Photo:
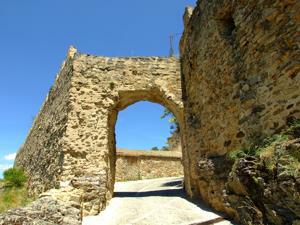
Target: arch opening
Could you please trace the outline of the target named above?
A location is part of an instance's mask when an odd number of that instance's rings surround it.
[[[108,143],[109,149],[109,157],[108,162],[109,166],[108,179],[108,190],[110,190],[109,197],[113,197],[114,187],[115,181],[120,181],[120,179],[116,178],[116,169],[123,169],[116,164],[118,157],[122,158],[127,157],[128,159],[128,153],[118,151],[117,147],[119,147],[117,144],[115,131],[119,113],[124,110],[128,107],[140,102],[145,102],[158,104],[161,107],[166,109],[173,114],[176,119],[178,126],[179,130],[183,120],[181,111],[180,107],[173,102],[167,98],[162,97],[162,95],[157,91],[143,91],[124,91],[119,93],[119,98],[117,103],[114,108],[111,112],[109,116],[109,125],[108,123],[109,133]],[[181,176],[183,175],[182,155],[181,144],[181,137],[179,133],[178,133],[176,138],[180,138],[180,145],[179,152],[171,151],[153,151],[147,146],[148,153],[153,153],[157,155],[154,157],[160,158],[161,153],[168,155],[173,161],[177,160],[180,166]],[[146,165],[139,159],[152,158],[147,155],[144,155],[146,151],[135,151],[130,154],[135,160],[131,161],[131,164],[141,164]],[[146,178],[141,175],[141,171],[136,171],[135,173],[134,179],[141,179]],[[152,148],[157,147],[158,149],[164,147],[160,144],[151,147]],[[171,137],[172,135],[170,128],[170,124],[168,124],[169,133]],[[144,174],[148,171],[142,171]],[[129,173],[129,180],[131,175]],[[151,175],[148,177],[152,178]],[[146,149],[145,147],[142,149]],[[128,177],[124,178],[127,179]]]
[[[159,104],[153,103],[146,101],[140,101],[131,105],[119,113],[115,129],[116,137],[116,162],[115,181],[119,182],[139,180],[169,177],[177,177],[183,175],[183,168],[181,162],[181,145],[179,129],[176,129],[177,125],[173,120],[176,121],[172,114],[165,108]]]
[[[175,122],[173,122],[173,115],[165,108],[161,104],[154,103],[147,101],[139,101],[118,112],[118,115],[115,129],[116,139],[116,147],[118,150],[121,149],[146,151],[153,150],[166,150],[167,140],[175,131],[175,129],[177,126]]]

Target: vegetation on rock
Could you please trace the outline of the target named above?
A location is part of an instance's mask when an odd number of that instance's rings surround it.
[[[23,187],[25,183],[27,180],[27,178],[23,170],[16,168],[11,168],[5,171],[4,172],[4,181],[6,184],[6,186],[13,187]]]
[[[168,121],[170,124],[170,133],[173,134],[176,132],[179,132],[179,125],[175,116],[169,109],[165,108],[164,107],[164,111],[162,117],[161,115],[161,119],[167,118],[167,117],[169,118]],[[169,143],[166,143],[167,145],[160,148],[156,147],[156,146],[151,148],[152,151],[169,151],[170,149]]]
[[[22,170],[15,168],[11,168],[5,171],[4,172],[4,179],[0,181],[0,213],[2,213],[10,209],[19,207],[24,206],[31,202],[32,200],[33,199],[29,198],[27,188],[25,184],[26,184],[27,178],[25,174]]]
[[[227,156],[230,159],[234,161],[238,158],[240,158],[248,156],[257,156],[262,158],[273,157],[274,155],[274,151],[273,151],[275,146],[285,141],[287,141],[296,138],[300,138],[300,120],[296,119],[295,118],[292,122],[288,123],[288,128],[280,133],[279,134],[275,134],[270,137],[265,138],[263,139],[259,139],[251,140],[244,146],[240,149],[235,150],[228,153]],[[299,158],[299,156],[295,158]]]
[[[163,146],[163,147],[159,149],[159,148],[155,146],[156,147],[152,147],[151,150],[154,151],[169,151],[170,150],[168,146]]]
[[[294,224],[294,222],[299,220],[300,210],[300,194],[299,190],[300,164],[300,137],[299,132],[300,128],[300,124],[299,120],[295,120],[289,124],[288,128],[280,133],[264,139],[258,142],[254,142],[248,147],[228,153],[227,158],[235,161],[226,184],[227,200],[230,206],[236,210],[238,219],[243,224]]]
[[[162,117],[161,115],[161,119],[163,119],[167,117],[169,117],[168,122],[169,120],[171,133],[172,134],[175,132],[179,132],[179,125],[177,120],[175,116],[169,109],[165,108]]]

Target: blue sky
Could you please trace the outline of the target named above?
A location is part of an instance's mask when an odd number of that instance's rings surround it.
[[[116,131],[115,129],[116,137],[117,147],[122,148],[131,148],[139,150],[148,150],[155,146],[160,148],[166,145],[167,137],[171,136],[170,135],[170,125],[167,118],[162,120],[161,117],[165,108],[158,104],[145,101],[141,101],[130,106],[124,110],[119,113],[116,125]]]
[[[24,1],[14,0],[0,0],[0,7],[0,101],[1,105],[0,116],[0,177],[3,170],[13,163],[13,155],[24,141],[31,124],[51,86],[70,45],[74,45],[80,52],[98,55],[113,56],[166,56],[169,52],[169,35],[181,33],[183,29],[182,18],[185,6],[195,4],[196,0],[122,0],[88,0],[84,1],[74,0],[54,0],[48,1],[28,0]],[[157,105],[141,103],[134,105],[120,113],[117,126],[117,140],[119,147],[142,149],[164,145],[168,127],[167,120],[163,121],[159,119],[163,109]],[[180,37],[178,34],[175,38],[175,51],[178,55],[178,42]]]

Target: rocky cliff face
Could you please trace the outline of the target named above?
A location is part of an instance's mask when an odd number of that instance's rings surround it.
[[[300,1],[272,0],[255,1],[203,0],[198,2],[194,10],[188,8],[185,14],[185,31],[181,41],[181,62],[185,125],[186,132],[182,134],[189,154],[191,173],[192,196],[199,196],[218,210],[226,212],[245,224],[290,224],[297,221],[299,213],[296,209],[299,205],[299,192],[298,173],[290,177],[283,168],[294,161],[287,152],[279,157],[276,152],[270,157],[277,160],[272,171],[268,171],[265,164],[266,160],[254,155],[247,157],[241,158],[234,162],[227,157],[227,153],[280,133],[288,127],[289,122],[300,118],[300,74],[299,61],[300,55],[299,40],[300,19],[299,15]],[[281,144],[282,151],[286,152],[288,148],[296,148],[297,140]]]

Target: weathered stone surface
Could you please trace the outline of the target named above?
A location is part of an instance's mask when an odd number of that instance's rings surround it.
[[[74,49],[70,48],[67,59],[63,64],[60,72],[57,76],[55,82],[50,91],[39,113],[35,119],[25,142],[18,153],[15,164],[20,167],[26,168],[29,175],[29,185],[31,194],[36,195],[54,187],[59,187],[60,176],[63,168],[64,157],[62,149],[64,149],[66,143],[64,139],[67,127],[68,114],[70,110],[70,102],[69,91],[71,87],[72,66],[74,53],[75,55]]]
[[[4,214],[0,214],[0,225],[34,225],[32,224],[39,225],[59,225],[57,224],[66,225],[81,225],[81,210],[65,203],[61,201],[56,200],[49,196],[45,197],[42,197],[30,205],[26,207],[17,209],[13,209],[8,211]]]
[[[248,157],[239,159],[235,164],[229,177],[227,184],[227,199],[229,203],[237,212],[235,216],[244,224],[291,224],[300,218],[300,168],[294,168],[291,164],[297,161],[299,166],[299,160],[290,153],[287,149],[297,149],[299,155],[300,151],[300,139],[285,142],[272,147],[275,155],[270,158]],[[272,167],[270,167],[270,160],[272,160]]]
[[[232,165],[231,161],[227,160],[225,156],[217,156],[215,157],[210,157],[208,158],[204,157],[199,160],[197,167],[197,171],[198,175],[197,179],[198,183],[198,187],[203,200],[212,204],[216,210],[225,211],[230,214],[233,211],[224,203],[226,202],[224,194],[226,190],[225,184],[228,178]]]
[[[278,163],[275,181],[270,178],[270,174],[265,175],[263,160],[255,158],[245,158],[234,165],[226,159],[225,154],[242,146],[252,140],[258,140],[281,131],[293,120],[300,117],[299,33],[300,27],[300,2],[295,0],[265,0],[259,1],[199,0],[195,9],[188,8],[185,14],[185,29],[181,42],[181,82],[179,72],[179,62],[173,58],[146,57],[142,58],[116,58],[100,57],[76,53],[75,49],[71,48],[68,57],[35,122],[24,145],[17,156],[16,165],[25,168],[29,173],[31,193],[36,194],[55,187],[59,188],[57,196],[65,187],[76,194],[85,215],[98,213],[112,196],[115,176],[115,166],[116,158],[114,128],[118,112],[139,100],[146,100],[159,103],[169,108],[176,116],[180,126],[186,191],[192,197],[200,197],[217,209],[226,212],[244,224],[299,224],[298,207],[299,178],[287,176],[286,166],[289,162],[286,155]],[[285,149],[291,155],[298,151],[294,144]],[[266,194],[259,186],[266,183]],[[299,130],[293,130],[293,135],[299,135]],[[253,176],[259,176],[256,183]],[[262,196],[263,202],[256,197]],[[255,189],[259,190],[257,194],[253,193]]]
[[[182,156],[181,152],[163,151],[146,151],[121,150],[117,149],[116,172],[116,181],[124,181],[137,180],[150,179],[164,177],[176,177],[183,176]]]
[[[182,84],[184,107],[184,121],[185,131],[182,135],[184,143],[183,152],[188,151],[191,188],[189,194],[193,196],[199,196],[214,207],[234,216],[236,209],[232,210],[232,206],[226,204],[224,194],[227,178],[219,179],[215,169],[219,163],[227,164],[226,160],[214,163],[209,159],[223,156],[229,151],[241,148],[245,143],[271,135],[285,129],[290,118],[300,118],[300,76],[299,57],[300,59],[299,39],[300,19],[299,15],[300,1],[263,0],[259,1],[202,0],[197,2],[192,14],[189,8],[185,15],[185,29],[181,42],[181,58]],[[252,198],[244,193],[239,202],[241,207],[245,206],[245,212],[248,205],[256,215],[251,224],[259,224],[266,221],[264,213]],[[248,189],[243,189],[244,182],[238,182],[237,177],[231,177],[232,186],[237,193],[241,194]],[[255,209],[250,205],[254,203]],[[260,170],[259,166],[256,170]]]
[[[114,130],[118,112],[137,101],[146,100],[162,104],[174,113],[181,127],[183,120],[183,105],[181,101],[181,90],[179,60],[172,58],[153,57],[119,58],[112,58],[88,55],[77,53],[75,48],[70,48],[68,56],[40,112],[35,121],[26,141],[16,157],[16,165],[25,168],[29,175],[29,186],[31,193],[36,195],[52,188],[73,187],[80,190],[84,215],[97,213],[104,208],[108,201],[112,196],[115,177],[115,169],[116,155]],[[185,163],[188,157],[183,157]],[[189,171],[185,173],[187,179]]]

